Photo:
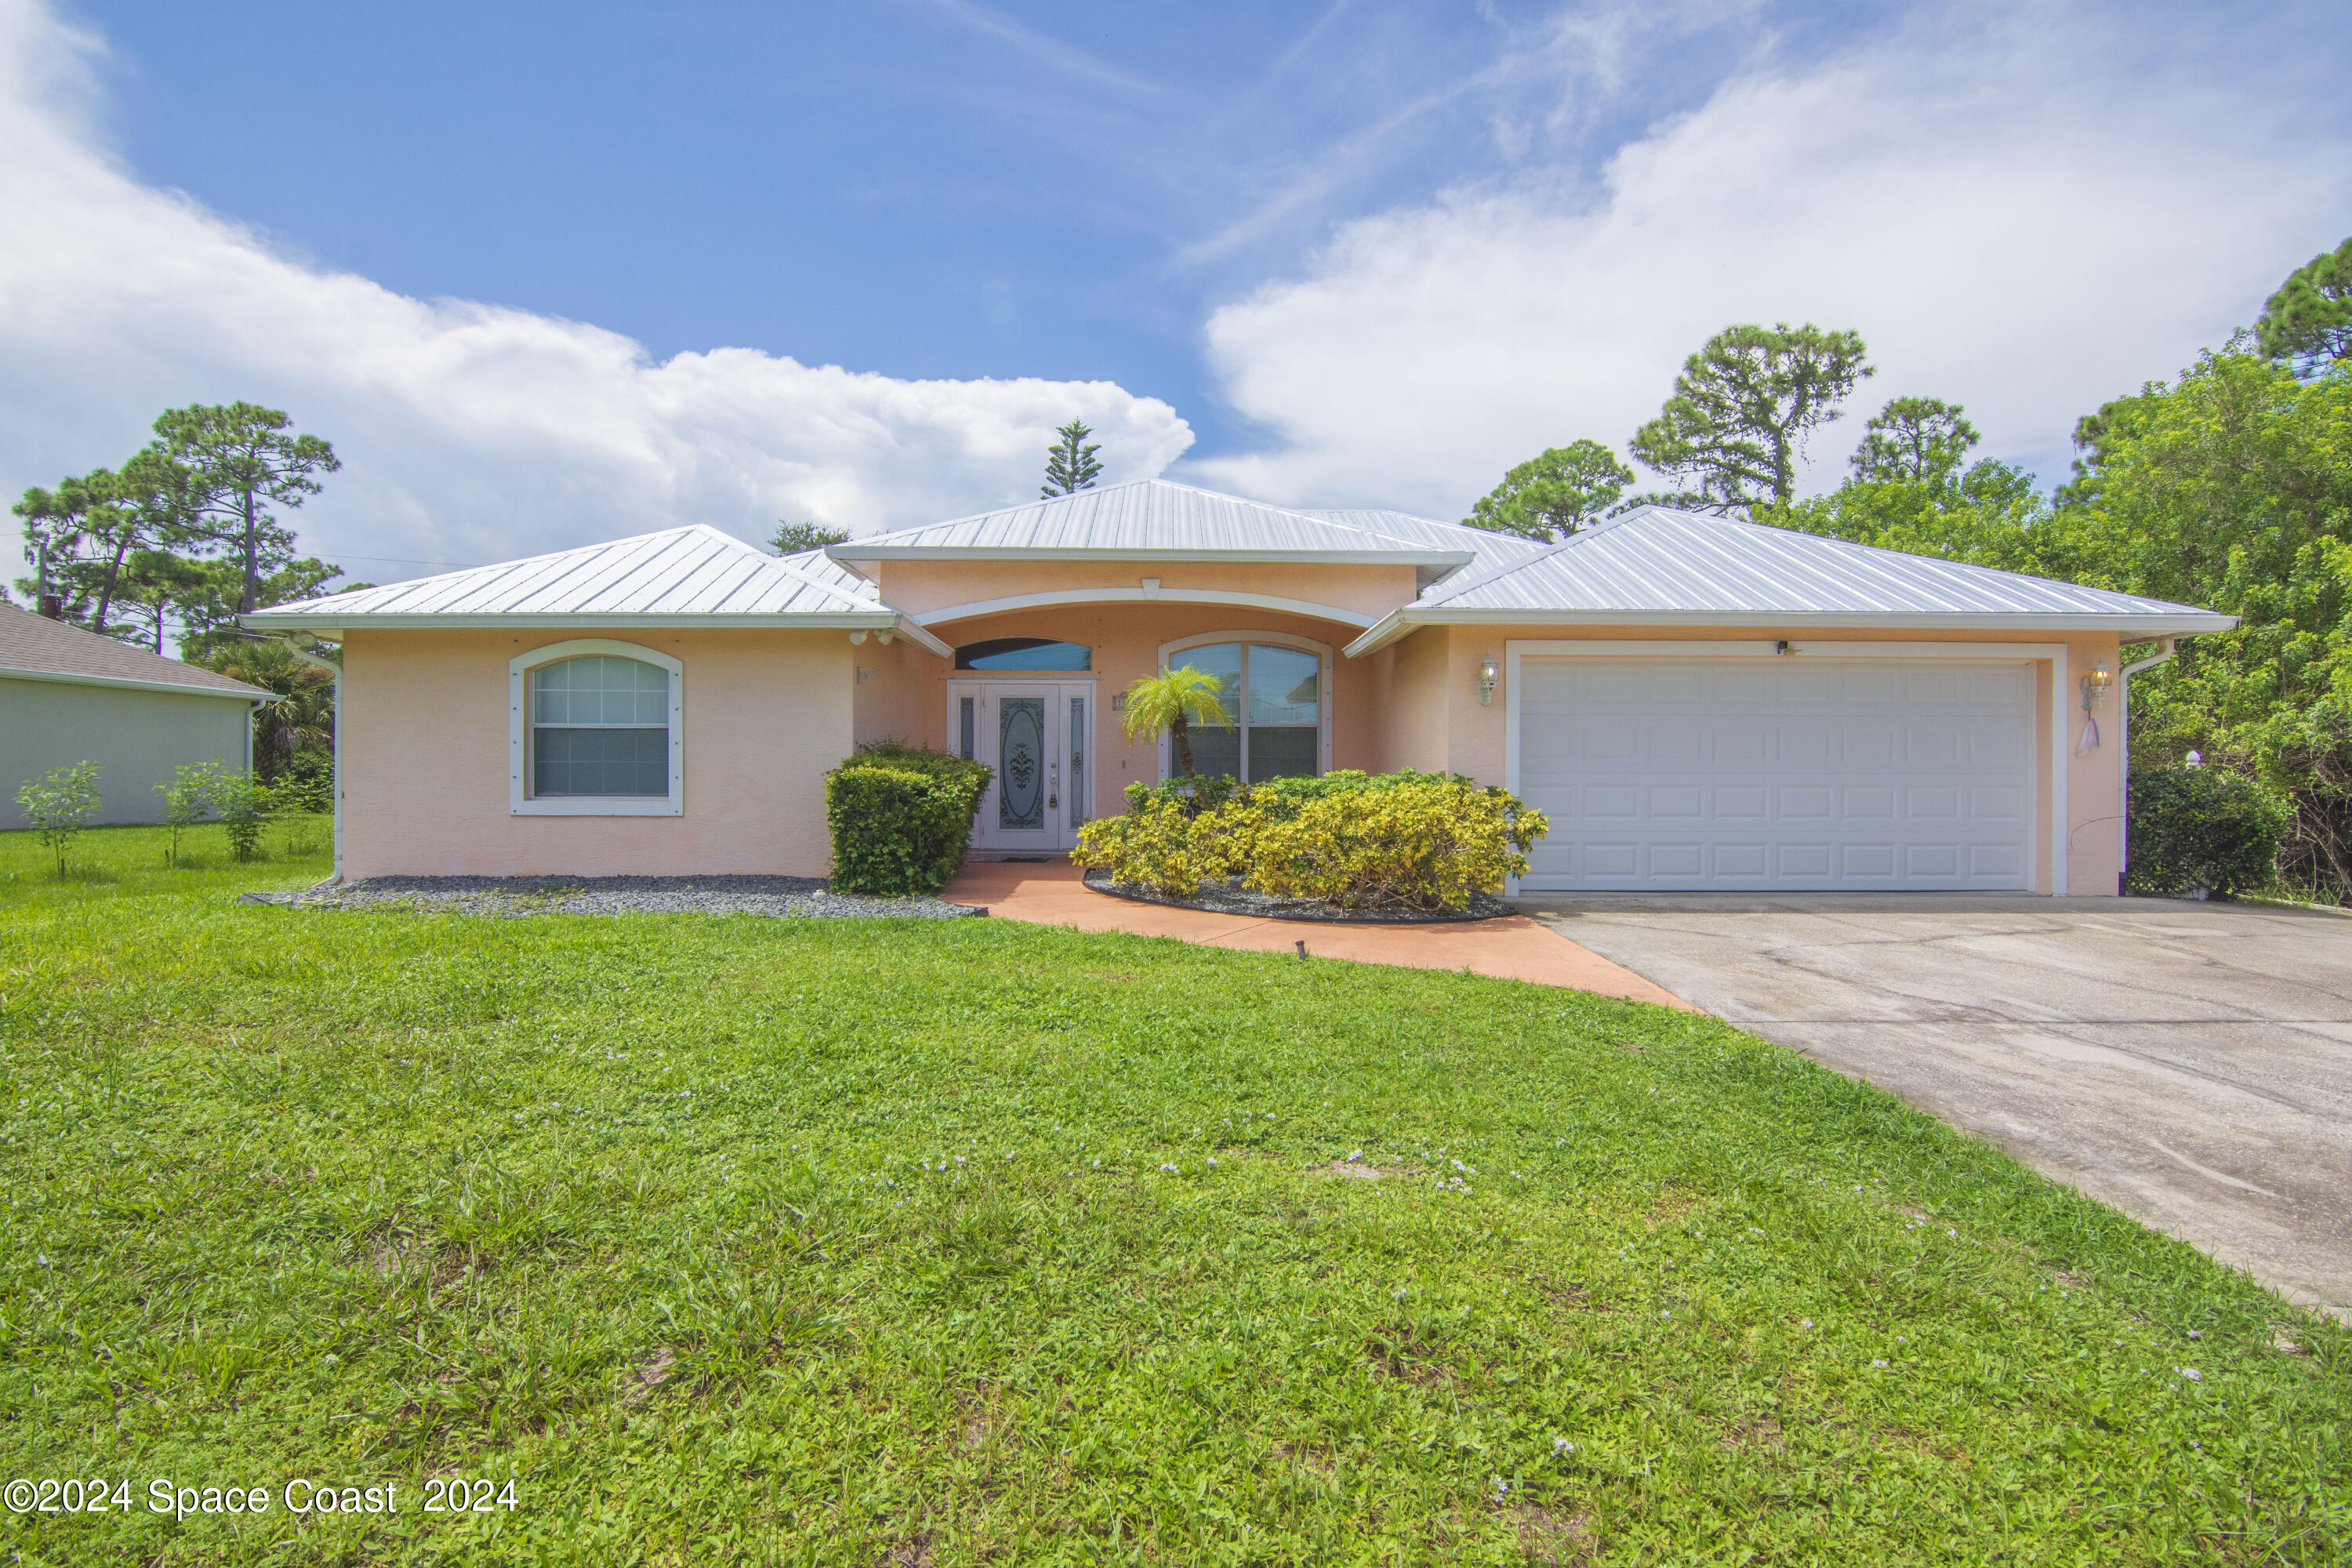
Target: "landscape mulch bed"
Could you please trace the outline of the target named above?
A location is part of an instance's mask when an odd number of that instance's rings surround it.
[[[579,877],[386,876],[289,891],[247,892],[242,900],[309,910],[348,910],[388,907],[512,918],[545,914],[710,913],[790,918],[958,918],[985,914],[985,910],[927,897],[888,898],[832,892],[823,879],[751,875]]]

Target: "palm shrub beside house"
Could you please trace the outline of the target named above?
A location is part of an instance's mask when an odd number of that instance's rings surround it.
[[[1273,897],[1310,900],[1349,911],[1456,910],[1528,868],[1526,853],[1548,831],[1548,819],[1507,793],[1454,774],[1423,774],[1409,770],[1383,776],[1348,771],[1237,788],[1219,780],[1205,805],[1197,787],[1130,788],[1128,814],[1089,824],[1081,832],[1074,859],[1108,872],[1113,881],[1177,899],[1194,898],[1203,881],[1238,876],[1246,889]]]
[[[894,741],[865,745],[826,777],[826,811],[833,852],[833,885],[836,890],[886,896],[933,894],[953,879],[964,865],[974,816],[994,773],[984,764]]]

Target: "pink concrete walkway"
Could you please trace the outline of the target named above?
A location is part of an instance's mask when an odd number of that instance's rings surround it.
[[[1090,931],[1161,936],[1244,951],[1290,952],[1303,939],[1309,955],[1422,968],[1472,972],[1698,1011],[1681,998],[1522,915],[1463,924],[1333,925],[1276,921],[1150,905],[1097,893],[1083,886],[1081,870],[1065,862],[972,862],[941,896],[953,901],[985,906],[993,917]]]

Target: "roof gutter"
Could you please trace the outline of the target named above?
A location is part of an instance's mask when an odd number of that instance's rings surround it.
[[[343,638],[351,629],[552,629],[654,630],[749,629],[874,631],[902,635],[940,657],[951,656],[953,649],[897,610],[884,608],[872,611],[792,615],[641,616],[618,613],[511,615],[364,614],[351,616],[274,615],[263,612],[238,617],[240,626],[273,632],[298,632],[324,640]]]
[[[2225,631],[2237,624],[2237,617],[2212,613],[2051,615],[1981,613],[1852,613],[1663,611],[1637,608],[1566,611],[1532,609],[1418,609],[1409,606],[1391,612],[1342,650],[1349,658],[1368,655],[1428,625],[1530,626],[1682,627],[1708,626],[1801,630],[1970,630],[2050,633],[2082,632],[2115,633],[2126,641]]]
[[[241,689],[226,689],[216,687],[190,683],[143,680],[135,678],[103,676],[41,669],[0,667],[0,678],[144,691],[230,699],[253,703],[275,700],[270,692],[239,683]]]

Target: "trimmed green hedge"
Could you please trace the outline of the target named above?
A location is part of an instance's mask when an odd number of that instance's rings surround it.
[[[826,810],[833,851],[833,885],[840,891],[890,896],[935,893],[953,879],[965,863],[973,819],[993,772],[985,765],[940,752],[886,741],[865,746],[826,777]]]
[[[2273,880],[2276,856],[2289,825],[2289,812],[2251,781],[2210,767],[2134,770],[2128,787],[2129,853],[2124,891],[2141,896],[2174,896],[2201,889],[2222,896],[2263,888]]]

